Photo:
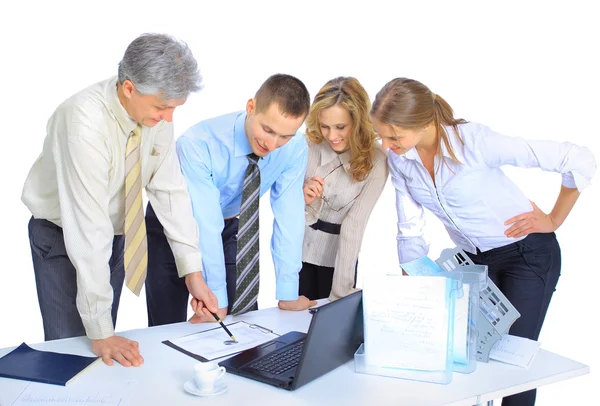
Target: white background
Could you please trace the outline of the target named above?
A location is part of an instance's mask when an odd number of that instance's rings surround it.
[[[600,107],[600,87],[598,54],[599,24],[590,2],[569,1],[558,5],[548,2],[396,2],[302,1],[294,5],[289,2],[226,2],[142,1],[65,2],[57,1],[11,2],[2,6],[0,66],[2,81],[1,105],[4,152],[0,164],[2,179],[2,218],[0,284],[0,347],[43,341],[43,336],[27,235],[28,209],[19,201],[23,182],[34,160],[41,151],[46,122],[58,104],[77,91],[115,74],[126,46],[142,32],[166,32],[186,41],[193,50],[205,79],[205,90],[192,96],[175,114],[175,135],[203,119],[242,108],[267,76],[281,71],[302,78],[313,96],[326,81],[341,74],[358,77],[372,98],[385,83],[398,75],[418,79],[445,98],[461,118],[486,124],[498,132],[516,136],[572,142],[589,146],[598,158],[600,147],[597,118]],[[593,385],[600,383],[594,369],[600,367],[598,340],[593,334],[598,319],[594,296],[598,298],[598,219],[599,189],[597,183],[586,190],[565,224],[557,232],[563,255],[562,274],[540,338],[543,348],[591,365],[593,374],[540,389],[537,405],[593,404]],[[389,181],[366,230],[359,263],[361,276],[375,269],[396,268],[394,195]],[[507,172],[544,211],[551,210],[560,186],[560,175],[533,170],[507,168]],[[124,330],[146,326],[145,300],[123,290],[117,330]],[[274,305],[273,269],[270,255],[262,255],[260,308]],[[435,258],[442,248],[453,246],[439,222],[432,218],[428,228],[432,242],[431,258]],[[262,251],[268,253],[269,227],[263,227]],[[272,218],[267,199],[262,201],[263,218]]]

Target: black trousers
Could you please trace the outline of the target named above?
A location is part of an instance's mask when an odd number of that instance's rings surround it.
[[[537,233],[528,235],[525,239],[506,246],[475,254],[469,254],[470,258],[477,264],[488,265],[488,275],[521,315],[513,324],[509,332],[512,335],[528,338],[534,340],[538,339],[549,305],[560,275],[561,263],[561,252],[555,233]],[[536,390],[532,390],[504,398],[502,402],[502,406],[531,406],[535,404]]]
[[[334,267],[328,267],[320,266],[303,261],[301,270],[299,274],[299,295],[303,295],[311,300],[315,300],[329,297],[332,287],[332,281],[334,273]],[[355,266],[354,283],[352,288],[356,288],[358,260]]]
[[[184,279],[178,276],[174,257],[165,235],[164,230],[150,204],[148,204],[146,212],[146,221],[148,248],[148,269],[145,284],[149,327],[166,324],[187,321],[187,314],[189,293]],[[236,262],[238,219],[234,218],[225,221],[222,237],[225,261],[228,304],[229,313],[235,299],[236,275]]]
[[[302,268],[299,274],[299,295],[303,295],[311,300],[315,300],[329,297],[331,291],[334,268],[315,265],[310,263],[302,262]]]

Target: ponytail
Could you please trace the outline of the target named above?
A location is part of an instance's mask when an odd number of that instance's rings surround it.
[[[431,92],[433,103],[433,122],[436,128],[436,131],[440,138],[440,147],[438,153],[438,164],[443,161],[442,156],[441,143],[443,142],[452,160],[457,163],[462,164],[456,156],[449,139],[449,135],[444,127],[444,125],[452,127],[455,135],[464,147],[464,142],[460,136],[458,129],[458,124],[465,124],[467,121],[463,119],[455,119],[453,113],[451,106],[441,97],[432,92]]]

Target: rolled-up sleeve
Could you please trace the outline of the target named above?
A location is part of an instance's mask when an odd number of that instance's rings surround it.
[[[568,142],[560,142],[541,140],[529,140],[524,138],[507,136],[497,133],[483,125],[475,139],[476,145],[475,150],[480,152],[485,163],[490,167],[499,167],[503,165],[510,165],[525,168],[537,167],[543,170],[560,173],[562,177],[562,185],[568,188],[577,188],[580,193],[589,184],[596,171],[596,162],[592,153],[588,148]]]

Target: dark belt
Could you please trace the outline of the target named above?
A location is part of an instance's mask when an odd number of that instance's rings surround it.
[[[330,234],[339,235],[340,233],[341,228],[341,224],[338,224],[326,222],[319,219],[316,223],[315,223],[309,226],[315,230],[319,230]]]

